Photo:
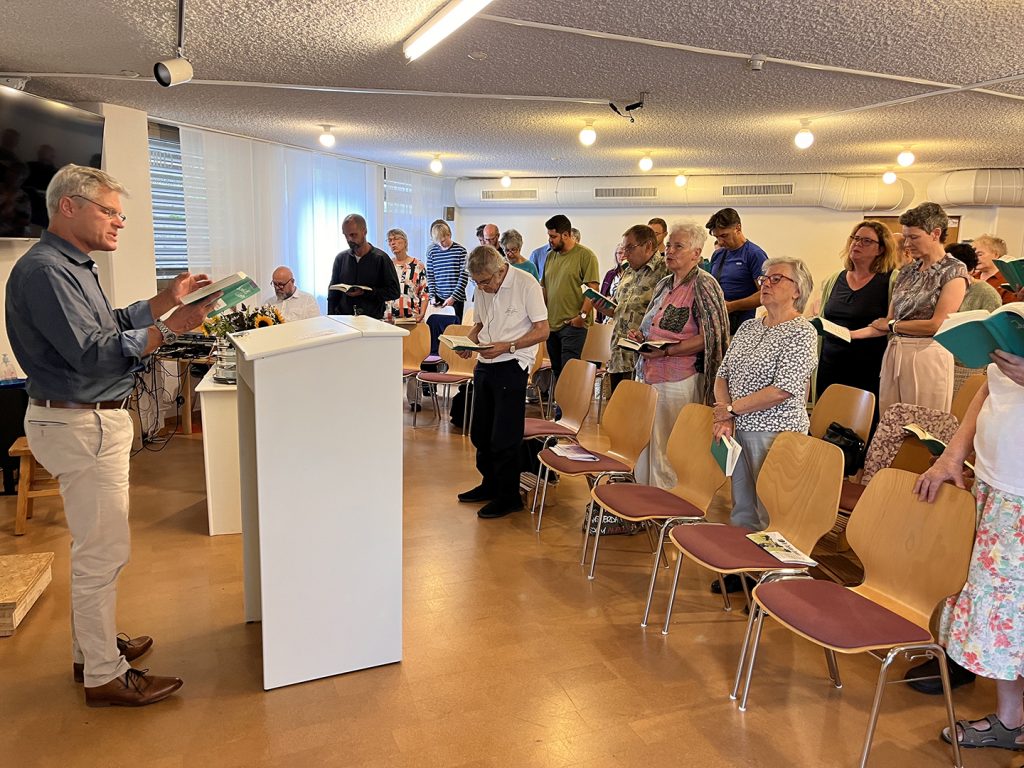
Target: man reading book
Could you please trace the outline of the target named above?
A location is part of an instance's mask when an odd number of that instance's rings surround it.
[[[383,319],[387,301],[398,299],[401,293],[396,272],[389,256],[366,240],[367,228],[365,219],[359,214],[351,213],[343,220],[342,231],[349,248],[336,256],[329,285],[346,284],[352,286],[348,291],[332,289],[328,293],[328,315],[366,315],[378,319]],[[365,286],[367,290],[353,286]]]

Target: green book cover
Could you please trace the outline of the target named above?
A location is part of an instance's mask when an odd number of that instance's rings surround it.
[[[994,263],[1000,272],[1007,280],[1014,291],[1019,291],[1024,285],[1024,258],[1017,260],[994,260]]]
[[[1024,302],[1012,302],[990,313],[980,310],[951,314],[938,330],[934,340],[950,351],[961,364],[969,368],[984,368],[991,362],[990,354],[997,349],[1024,357]]]
[[[217,292],[223,292],[222,296],[216,302],[209,316],[216,316],[258,294],[260,289],[252,279],[242,272],[237,272],[189,294],[182,299],[182,304],[192,304]]]

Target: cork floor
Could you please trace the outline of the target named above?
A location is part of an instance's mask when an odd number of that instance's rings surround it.
[[[867,656],[839,658],[845,689],[830,687],[822,652],[768,622],[746,714],[727,698],[745,625],[743,612],[725,613],[707,588],[710,578],[691,564],[685,567],[670,636],[660,634],[667,580],[660,581],[651,628],[639,628],[649,564],[645,536],[605,538],[596,581],[588,581],[578,565],[581,515],[586,494],[584,481],[564,480],[537,536],[526,512],[490,522],[476,519],[474,506],[455,504],[454,493],[476,485],[471,448],[459,434],[407,422],[405,447],[404,660],[397,664],[266,692],[261,687],[259,627],[243,624],[240,536],[207,537],[201,436],[175,437],[161,453],[144,452],[133,460],[132,491],[133,558],[120,580],[120,629],[155,636],[155,649],[139,663],[156,673],[180,675],[186,684],[173,699],[142,709],[89,709],[71,678],[68,619],[68,536],[57,503],[43,499],[25,537],[11,536],[15,499],[0,496],[0,554],[55,551],[54,582],[12,638],[0,639],[0,767],[185,766],[417,766],[730,766],[759,767],[856,765],[879,663]],[[941,701],[895,685],[888,688],[870,765],[908,767],[949,765],[949,752],[938,736],[944,717]],[[981,680],[955,693],[960,718],[993,711],[994,688]],[[1022,756],[995,749],[964,753],[970,767],[1021,766]],[[601,437],[590,423],[584,435],[596,446]]]

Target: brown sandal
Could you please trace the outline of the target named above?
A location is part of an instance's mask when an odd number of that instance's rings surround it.
[[[1024,744],[1017,741],[1020,736],[1024,735],[1024,725],[1015,729],[1008,729],[994,713],[982,719],[989,723],[989,728],[984,730],[979,729],[966,720],[961,720],[956,723],[962,733],[959,744],[962,748],[981,748],[988,747],[1024,751]],[[947,728],[942,730],[941,735],[942,739],[948,743],[952,743]]]

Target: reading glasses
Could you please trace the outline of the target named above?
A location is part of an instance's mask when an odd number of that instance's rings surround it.
[[[96,206],[110,219],[119,219],[123,225],[127,220],[127,216],[123,213],[114,210],[100,204],[93,200],[82,195],[71,195],[72,198],[79,198],[91,203]]]

